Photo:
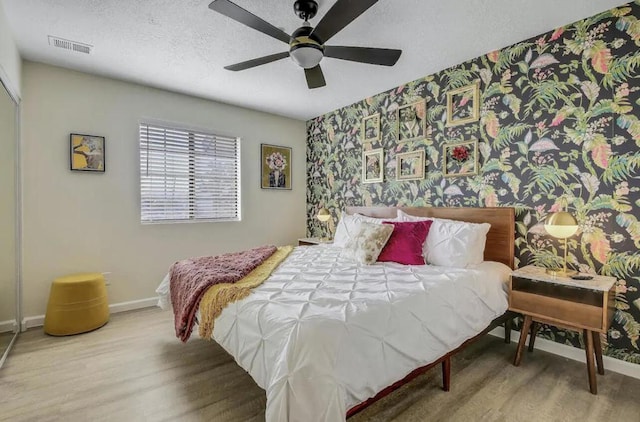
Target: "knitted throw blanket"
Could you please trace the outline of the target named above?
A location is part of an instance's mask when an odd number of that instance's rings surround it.
[[[201,300],[207,289],[214,285],[222,283],[235,283],[248,274],[273,254],[276,250],[276,246],[264,246],[245,251],[214,256],[191,258],[174,263],[170,269],[170,286],[171,298],[174,314],[174,320],[176,336],[185,343],[189,339],[195,322],[195,315]]]
[[[211,339],[214,328],[214,321],[228,304],[242,299],[248,296],[253,289],[264,282],[279,265],[289,254],[293,249],[292,245],[283,247],[278,247],[277,251],[247,275],[237,282],[232,284],[226,283],[222,283],[211,286],[204,295],[200,303],[199,330],[200,337],[209,340]]]

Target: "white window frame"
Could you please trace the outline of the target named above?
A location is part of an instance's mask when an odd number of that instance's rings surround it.
[[[168,122],[149,119],[140,120],[137,126],[138,156],[139,168],[138,177],[139,209],[140,222],[144,225],[164,224],[202,223],[221,222],[232,222],[241,221],[241,206],[242,202],[241,191],[241,138],[236,136],[230,136],[217,133],[211,129],[201,128]],[[235,140],[236,144],[236,167],[237,171],[236,178],[237,189],[236,200],[236,208],[237,212],[235,218],[196,218],[192,212],[189,213],[189,218],[159,219],[143,219],[143,202],[144,200],[142,191],[143,175],[143,169],[142,156],[143,152],[141,132],[144,126],[148,126],[176,131],[193,132],[202,135],[212,136],[226,140]]]

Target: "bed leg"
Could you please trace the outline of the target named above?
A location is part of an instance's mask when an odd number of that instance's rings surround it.
[[[513,321],[513,318],[509,318],[505,320],[504,327],[504,341],[506,344],[510,344],[511,340],[511,333]]]
[[[443,390],[448,392],[449,390],[450,392],[450,379],[451,365],[450,356],[447,356],[442,362],[442,368],[443,386]]]

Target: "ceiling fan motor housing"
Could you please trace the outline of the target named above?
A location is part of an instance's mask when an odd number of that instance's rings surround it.
[[[318,5],[317,1],[313,0],[297,0],[294,4],[294,10],[297,16],[306,21],[313,18],[316,14],[318,9]]]
[[[290,43],[290,55],[294,62],[305,69],[312,68],[318,65],[324,55],[324,47],[321,40],[312,34],[313,28],[307,24],[297,29],[292,33]]]

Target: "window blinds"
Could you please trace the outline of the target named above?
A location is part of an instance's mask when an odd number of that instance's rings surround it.
[[[218,220],[240,220],[239,147],[239,139],[186,129],[174,128],[142,123],[139,131],[140,147],[140,170],[141,222],[156,222]]]

